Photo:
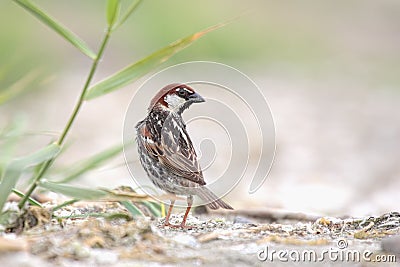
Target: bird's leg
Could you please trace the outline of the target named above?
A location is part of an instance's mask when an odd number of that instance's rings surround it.
[[[186,226],[186,222],[188,215],[193,203],[193,196],[188,196],[187,198],[187,202],[188,206],[187,208],[181,224],[177,225],[173,224],[170,223],[169,220],[173,206],[175,202],[175,200],[171,200],[171,202],[167,215],[165,219],[164,226],[168,226],[174,228],[185,228],[190,229],[194,227],[192,226]]]
[[[187,196],[187,202],[188,206],[187,208],[181,224],[180,223],[180,227],[185,228],[191,228],[193,227],[189,226],[184,225],[186,224],[186,220],[193,203],[193,197],[194,196],[191,195]]]
[[[167,215],[165,219],[164,226],[170,226],[171,224],[169,223],[169,219],[175,202],[175,200],[171,200],[170,203]]]

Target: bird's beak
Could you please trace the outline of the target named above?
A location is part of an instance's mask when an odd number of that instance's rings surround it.
[[[189,99],[192,101],[190,102],[197,103],[205,102],[205,99],[197,93],[195,93],[191,95],[190,94]]]

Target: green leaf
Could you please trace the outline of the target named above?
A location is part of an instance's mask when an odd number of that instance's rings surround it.
[[[55,216],[53,215],[54,218],[61,219],[86,219],[90,217],[97,218],[103,218],[109,220],[121,219],[125,219],[127,221],[133,220],[129,214],[123,213],[102,213],[90,212],[92,213],[88,213],[77,215],[57,216]]]
[[[112,27],[117,19],[118,17],[119,12],[120,8],[120,1],[118,0],[108,0],[107,5],[107,21],[109,26]]]
[[[43,162],[51,159],[55,157],[59,152],[61,147],[54,143],[30,155],[17,159],[13,160],[7,167],[5,171],[1,180],[0,187],[0,213],[8,197],[12,190],[15,186],[18,180],[24,169],[28,167],[37,165]]]
[[[128,7],[126,12],[122,16],[121,20],[116,23],[113,28],[113,30],[117,29],[120,26],[128,19],[133,12],[139,5],[142,1],[143,0],[139,0],[135,1]]]
[[[0,91],[0,105],[1,105],[10,100],[22,94],[30,89],[32,89],[32,84],[36,82],[41,74],[40,73],[40,72],[36,70],[33,70],[29,72],[24,74],[20,79],[15,81],[14,83]]]
[[[133,64],[114,74],[90,88],[85,96],[85,100],[89,100],[104,95],[120,88],[136,80],[145,75],[177,53],[188,46],[201,37],[206,34],[225,25],[226,23],[219,24],[176,41]]]
[[[42,207],[42,206],[39,202],[34,199],[30,197],[29,196],[28,200],[30,204],[35,206]],[[18,190],[14,188],[13,190],[12,188],[12,192],[22,198],[26,195],[25,194]]]
[[[149,209],[153,216],[158,217],[162,217],[161,212],[161,205],[157,203],[149,201],[144,201],[143,204],[144,205]]]
[[[109,221],[122,219],[127,221],[131,221],[132,220],[132,216],[130,214],[124,213],[120,213],[119,212],[115,213],[107,214],[105,217],[105,219],[109,220]]]
[[[21,173],[21,172],[18,171],[12,168],[7,168],[5,171],[0,184],[0,214],[6,201],[12,190],[15,186],[18,179]]]
[[[66,172],[62,174],[65,178],[57,182],[66,183],[78,178],[83,174],[96,168],[100,166],[105,162],[120,154],[123,148],[123,145],[116,145],[89,158],[85,160],[79,162],[72,166],[70,166]]]
[[[3,171],[9,162],[12,158],[15,150],[19,141],[22,137],[23,132],[26,127],[26,122],[24,118],[20,116],[17,116],[1,131],[0,136],[0,178]]]
[[[91,50],[87,44],[76,35],[60,23],[50,16],[44,11],[38,7],[28,0],[14,0],[16,3],[28,11],[41,21],[59,34],[65,39],[77,48],[86,55],[93,59],[97,58],[96,57],[96,53]]]
[[[78,187],[69,185],[56,183],[45,180],[42,180],[39,185],[43,188],[44,188],[53,192],[59,193],[64,195],[78,199],[83,199],[87,200],[98,199],[103,197],[107,195],[107,193],[101,190]]]
[[[30,155],[15,160],[15,164],[14,164],[17,169],[24,169],[28,167],[35,166],[51,159],[55,157],[60,152],[61,148],[58,144],[54,143],[52,143],[44,148]]]
[[[131,202],[129,201],[121,201],[120,203],[131,213],[133,217],[144,217],[144,215],[142,211]]]

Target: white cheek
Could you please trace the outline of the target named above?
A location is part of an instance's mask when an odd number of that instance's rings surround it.
[[[164,99],[167,104],[168,102],[168,106],[171,108],[175,108],[183,104],[185,101],[184,99],[176,95],[166,95]]]

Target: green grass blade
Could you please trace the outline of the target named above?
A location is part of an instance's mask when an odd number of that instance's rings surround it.
[[[34,199],[30,197],[29,196],[28,200],[30,204],[35,206],[42,207],[41,203],[40,203]],[[25,194],[18,190],[14,188],[13,190],[12,188],[12,192],[22,198],[26,195]]]
[[[34,153],[24,157],[15,160],[15,166],[21,169],[24,169],[28,167],[35,166],[53,158],[60,152],[61,148],[58,144],[54,143],[53,143]]]
[[[0,92],[0,105],[1,105],[10,100],[28,91],[28,90],[33,88],[32,84],[36,82],[41,74],[40,73],[40,72],[36,70],[33,70],[25,74],[18,80],[6,88],[2,89]]]
[[[37,165],[45,161],[49,160],[53,158],[58,154],[60,150],[60,146],[56,144],[52,144],[30,155],[17,159],[13,160],[7,167],[5,171],[1,180],[0,187],[0,213],[8,197],[12,190],[15,186],[18,180],[24,169],[28,167]]]
[[[1,213],[4,205],[7,200],[8,197],[12,191],[12,190],[15,186],[18,179],[21,173],[20,171],[16,169],[10,164],[6,170],[5,171],[0,184],[0,215]]]
[[[206,34],[225,25],[226,23],[222,24],[219,24],[176,41],[133,64],[112,75],[104,80],[98,83],[89,89],[85,97],[86,100],[88,100],[104,95],[120,88],[136,80],[145,75],[167,60],[172,56],[188,46],[201,37]]]
[[[121,201],[120,203],[131,213],[133,217],[144,217],[144,215],[142,211],[131,202],[129,201]]]
[[[76,179],[80,177],[81,175],[86,173],[102,165],[102,164],[118,155],[122,152],[123,146],[121,145],[116,145],[89,158],[85,160],[81,161],[70,167],[68,169],[65,173],[61,173],[65,178],[57,182],[66,183]]]
[[[86,55],[93,59],[97,58],[96,57],[96,53],[93,52],[86,43],[60,23],[50,16],[44,11],[38,7],[28,0],[14,0],[16,3],[28,11],[45,24],[59,34],[65,39],[77,48]]]
[[[142,1],[143,0],[139,0],[135,1],[128,7],[126,12],[121,16],[121,20],[117,22],[114,26],[113,30],[117,29],[120,26],[128,19],[133,12],[139,5]]]
[[[158,217],[162,217],[161,210],[161,205],[160,205],[157,203],[149,201],[146,201],[142,202],[149,210],[152,214],[153,216]]]
[[[53,192],[59,193],[73,198],[80,199],[91,200],[95,199],[99,199],[107,195],[107,193],[101,190],[85,188],[63,184],[56,183],[45,180],[42,180],[39,185],[40,187],[44,188]]]
[[[118,17],[120,8],[120,1],[118,0],[108,0],[107,5],[107,21],[109,26],[112,27],[116,21]]]
[[[103,218],[108,220],[123,219],[127,221],[130,221],[132,218],[128,215],[130,214],[122,213],[110,213],[112,214],[106,213],[101,213],[91,212],[93,213],[88,213],[77,215],[59,216],[55,216],[53,215],[54,218],[59,219],[86,219],[91,217],[94,218]]]
[[[25,128],[26,123],[24,117],[16,116],[6,127],[1,130],[0,137],[0,178],[5,168],[11,160],[13,156],[18,143],[21,138],[26,127]]]

